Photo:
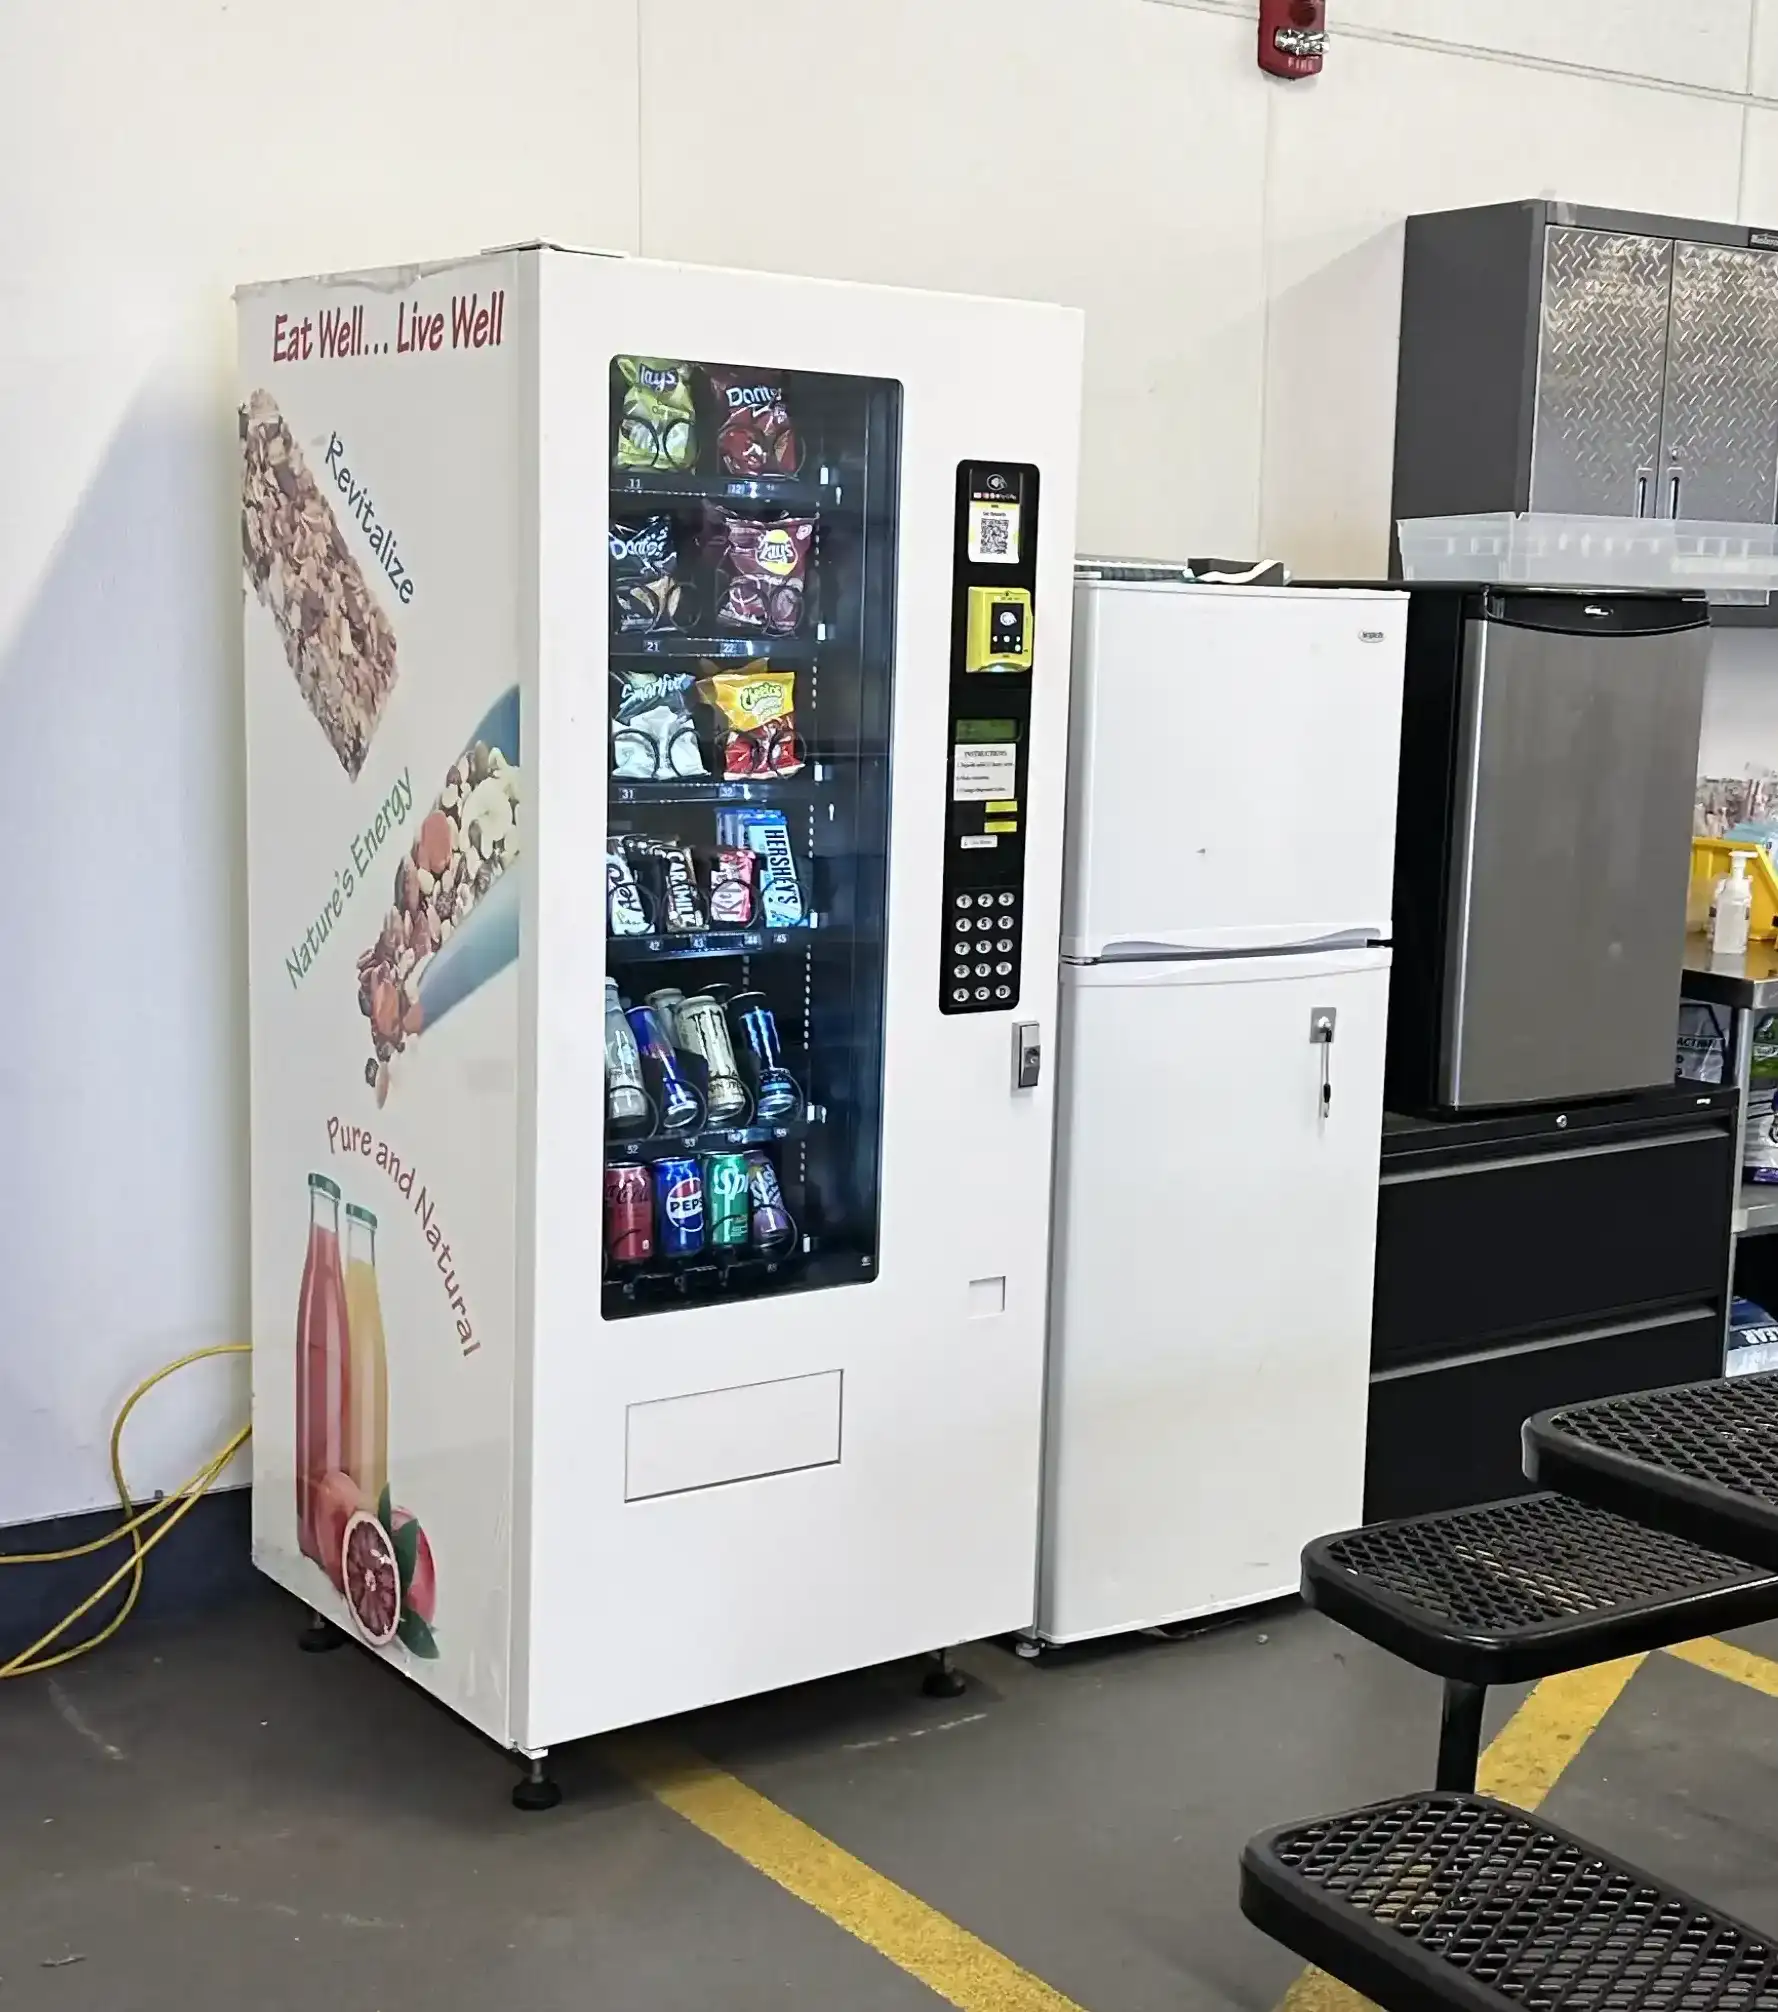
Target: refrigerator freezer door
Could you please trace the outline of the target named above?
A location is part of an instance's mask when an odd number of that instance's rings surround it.
[[[1300,1547],[1313,1535],[1361,1520],[1389,953],[1377,951],[1269,958],[1097,966],[1064,975],[1040,1633],[1052,1641],[1080,1639],[1244,1605],[1296,1590]],[[1332,1046],[1312,1040],[1315,1021],[1334,1013]],[[1325,1056],[1332,1102],[1321,1096]]]
[[[1388,938],[1407,599],[1391,592],[1205,587],[1148,581],[1077,583],[1067,868],[1064,887],[1063,955],[1072,958],[1282,947]]]
[[[1629,1090],[1671,1081],[1698,741],[1710,631],[1700,626],[1677,633],[1585,635],[1475,620],[1465,640],[1457,837],[1453,855],[1441,1094],[1451,1108],[1483,1107]]]

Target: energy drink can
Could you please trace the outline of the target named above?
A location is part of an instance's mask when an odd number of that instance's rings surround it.
[[[627,1162],[607,1165],[604,1177],[604,1224],[605,1248],[608,1260],[614,1266],[640,1264],[653,1257],[655,1248],[653,1188],[648,1167]]]
[[[750,1210],[750,1237],[755,1247],[768,1252],[784,1250],[795,1238],[795,1225],[785,1206],[776,1168],[767,1153],[756,1149],[746,1154],[747,1188]]]
[[[801,1101],[801,1091],[782,1063],[782,1053],[774,1014],[763,993],[755,991],[738,992],[728,1004],[729,1013],[754,1066],[757,1077],[756,1115],[766,1123],[789,1115]]]
[[[706,993],[680,998],[676,1011],[676,1026],[680,1047],[703,1057],[708,1073],[708,1111],[711,1124],[732,1124],[742,1119],[748,1107],[748,1095],[739,1073],[727,1021],[719,1004]]]
[[[683,1258],[702,1251],[705,1241],[705,1211],[704,1184],[698,1161],[690,1157],[671,1157],[654,1162],[652,1171],[660,1253],[669,1258]]]
[[[615,980],[606,978],[604,1013],[606,1103],[608,1123],[622,1131],[644,1130],[648,1128],[650,1108],[634,1031],[623,1009]]]
[[[648,993],[646,1003],[656,1009],[660,1016],[663,1029],[672,1035],[674,1031],[678,1010],[685,996],[681,989],[674,987],[664,987]]]
[[[734,1249],[744,1247],[749,1239],[750,1171],[747,1158],[739,1153],[710,1156],[704,1163],[704,1186],[708,1241],[712,1249]]]
[[[697,1130],[703,1122],[703,1102],[680,1068],[676,1048],[668,1035],[659,1009],[651,1005],[630,1008],[626,1016],[642,1058],[651,1069],[658,1084],[657,1102],[662,1130],[670,1133]]]

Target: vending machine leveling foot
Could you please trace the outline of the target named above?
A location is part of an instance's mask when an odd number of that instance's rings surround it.
[[[922,1693],[927,1697],[949,1699],[962,1695],[967,1688],[967,1678],[951,1664],[948,1649],[940,1649],[936,1654],[922,1681]]]
[[[331,1652],[343,1646],[346,1638],[337,1626],[319,1613],[311,1610],[310,1620],[297,1639],[301,1652],[312,1654]]]
[[[558,1783],[544,1773],[544,1755],[524,1756],[526,1773],[511,1791],[513,1806],[522,1812],[537,1813],[555,1808],[562,1801],[562,1792]]]

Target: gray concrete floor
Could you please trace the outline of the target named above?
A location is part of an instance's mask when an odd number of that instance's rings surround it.
[[[508,1763],[362,1654],[297,1655],[295,1609],[273,1594],[198,1624],[140,1629],[53,1678],[0,1684],[0,2012],[418,2011],[430,2007],[639,2012],[912,2012],[938,2002],[927,1990],[615,1775],[593,1741],[556,1757],[569,1802],[541,1819],[510,1810]],[[1293,1608],[1189,1642],[1139,1641],[1028,1665],[989,1645],[964,1653],[972,1689],[955,1703],[922,1699],[912,1667],[886,1668],[680,1721],[686,1741],[1093,2012],[1269,2012],[1300,1966],[1244,1926],[1234,1904],[1238,1848],[1260,1826],[1427,1784],[1438,1686],[1319,1619]],[[1778,1931],[1778,1700],[1656,1657],[1577,1758],[1546,1808],[1558,1821]],[[1737,1638],[1778,1655],[1778,1630]]]

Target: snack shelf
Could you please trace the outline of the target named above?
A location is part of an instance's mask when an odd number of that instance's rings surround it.
[[[748,478],[669,471],[626,472],[613,471],[610,492],[614,499],[677,499],[756,504],[788,509],[818,509],[824,500],[839,493],[841,484],[802,477]]]
[[[767,776],[741,779],[713,777],[627,782],[613,780],[609,793],[612,808],[661,804],[779,804],[803,799],[833,782],[832,770],[822,764],[806,765],[798,774],[786,777]]]
[[[611,638],[609,654],[613,660],[706,659],[718,661],[752,661],[770,658],[783,668],[803,666],[814,660],[816,640],[800,635],[766,636],[699,636],[676,633],[645,634],[620,632]]]
[[[642,1138],[606,1137],[607,1160],[648,1164],[660,1159],[684,1156],[706,1156],[803,1140],[826,1118],[823,1108],[811,1105],[794,1117],[780,1122],[711,1129],[692,1134],[658,1134]]]
[[[715,930],[700,932],[626,936],[607,935],[607,962],[664,962],[733,955],[738,956],[796,947],[817,927],[814,920],[783,929]]]

